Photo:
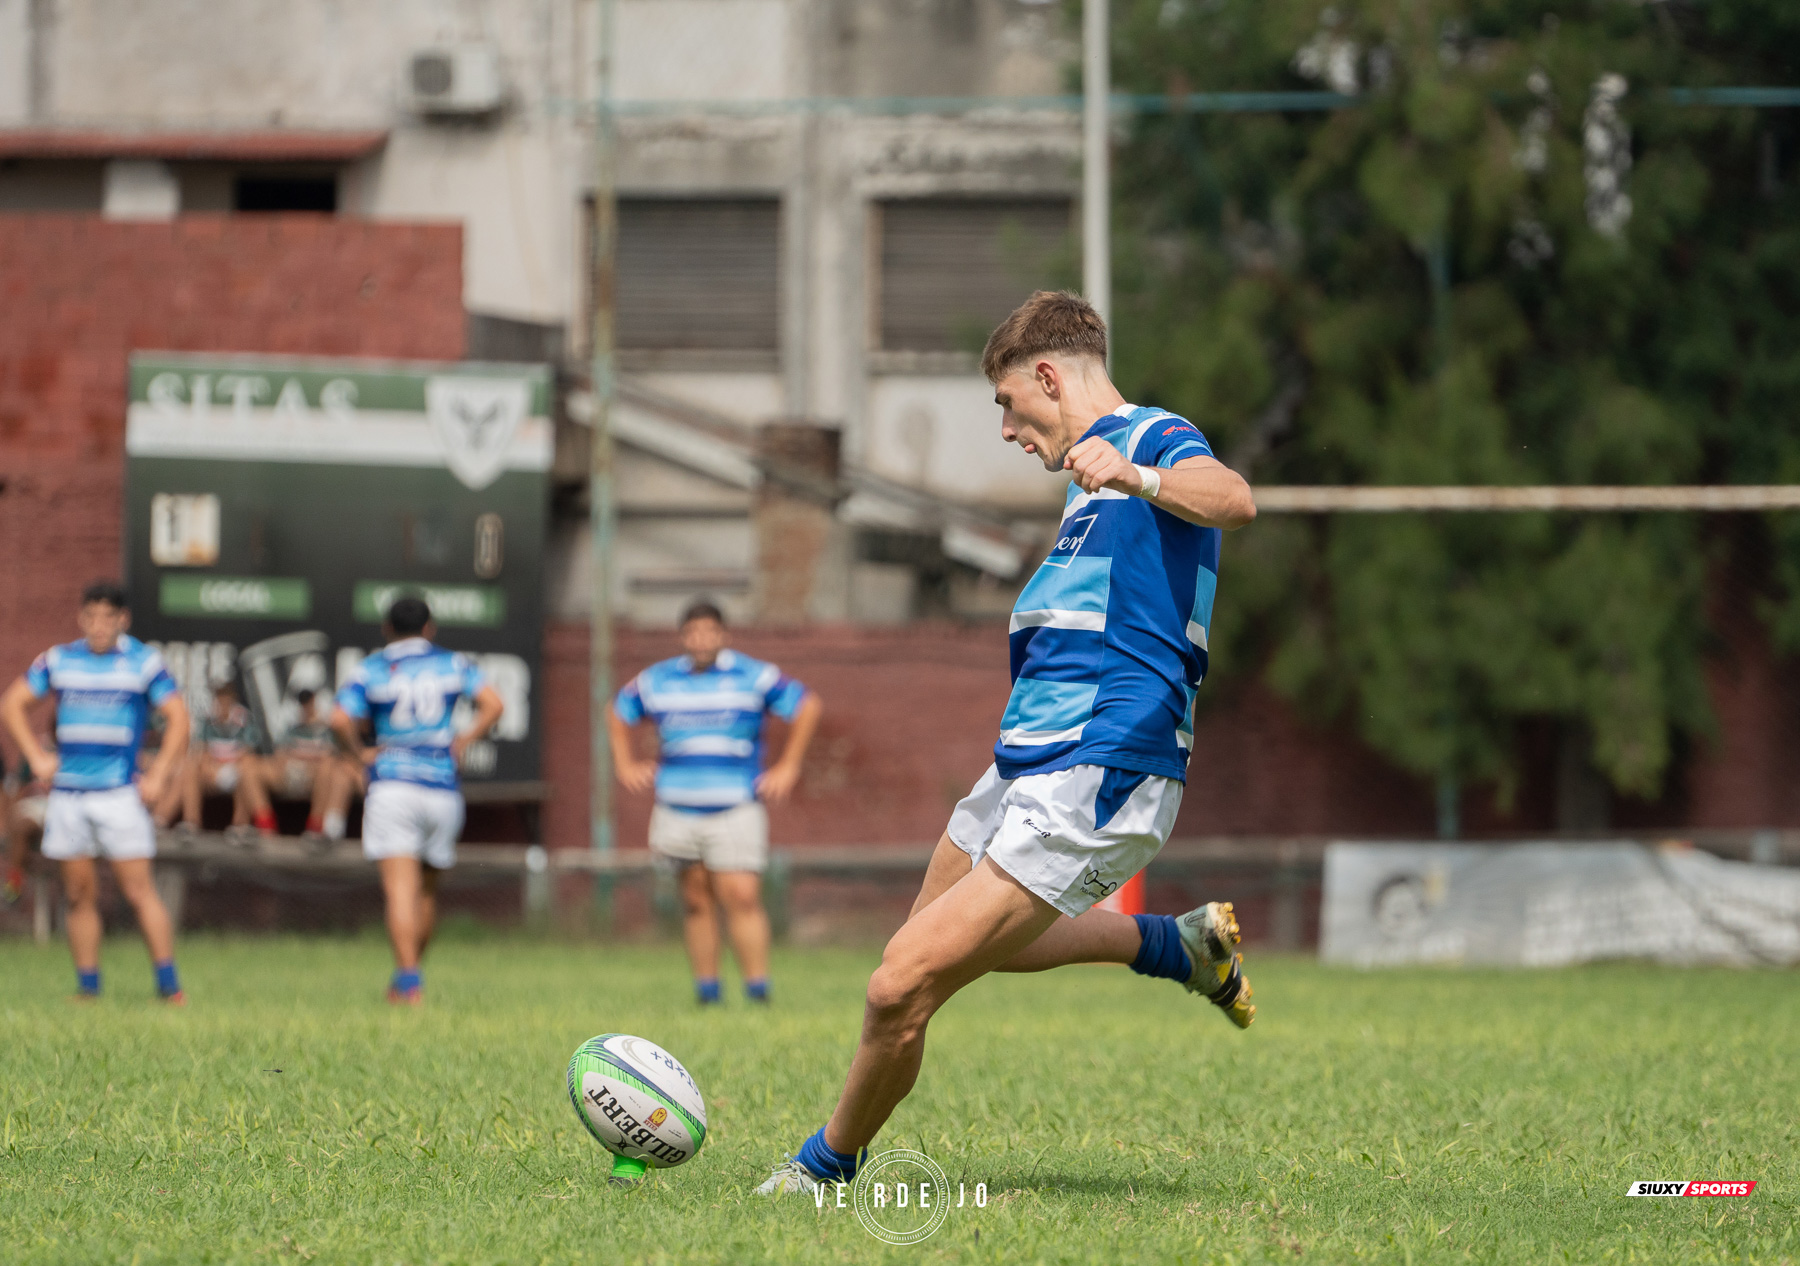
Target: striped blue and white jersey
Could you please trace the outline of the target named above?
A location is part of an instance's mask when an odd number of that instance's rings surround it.
[[[338,691],[336,703],[347,715],[359,721],[373,716],[377,755],[371,777],[452,790],[459,788],[458,771],[450,750],[454,732],[454,709],[461,698],[473,699],[485,683],[480,671],[467,656],[441,648],[418,636],[396,641],[364,658]]]
[[[659,804],[694,812],[716,812],[756,800],[755,781],[762,768],[762,731],[765,712],[793,720],[806,693],[803,684],[782,674],[777,667],[724,648],[711,667],[698,671],[686,655],[648,666],[620,690],[613,703],[619,717],[630,725],[647,718],[657,725],[661,747],[655,790]]]
[[[36,658],[24,677],[34,696],[57,692],[56,740],[60,763],[53,784],[55,790],[78,791],[110,790],[131,784],[136,770],[136,759],[150,711],[178,692],[159,652],[130,636],[121,635],[111,651],[95,654],[84,639],[53,647]]]
[[[1109,489],[1087,494],[1071,482],[1056,544],[1018,597],[1010,623],[1012,688],[994,754],[999,774],[1009,779],[1089,764],[1184,780],[1192,738],[1192,700],[1207,667],[1207,638],[1216,587],[1221,532],[1189,523],[1139,498]],[[1104,438],[1135,464],[1165,468],[1211,451],[1200,431],[1179,416],[1128,404],[1096,422],[1082,438]]]

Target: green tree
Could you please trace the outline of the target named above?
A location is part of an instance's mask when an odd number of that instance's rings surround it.
[[[1668,88],[1799,83],[1800,6],[1771,0],[1551,3],[1499,0],[1136,0],[1115,20],[1115,69],[1121,89],[1143,93],[1332,88],[1355,95],[1355,105],[1329,112],[1140,115],[1116,160],[1118,374],[1129,397],[1165,403],[1202,423],[1220,454],[1262,483],[1625,483],[1800,481],[1800,231],[1791,112],[1684,104]],[[1516,783],[1521,722],[1554,717],[1619,792],[1649,797],[1661,790],[1680,733],[1705,732],[1706,561],[1719,543],[1694,515],[1497,515],[1269,517],[1232,543],[1217,640],[1225,665],[1255,666],[1284,694],[1318,716],[1348,715],[1376,750],[1447,789],[1488,782],[1505,802]],[[1770,521],[1778,561],[1766,610],[1783,645],[1800,648],[1800,515]]]

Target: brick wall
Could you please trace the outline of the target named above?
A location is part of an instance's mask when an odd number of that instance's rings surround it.
[[[127,353],[140,349],[458,359],[464,348],[460,226],[382,224],[309,215],[185,216],[163,223],[119,223],[78,215],[0,215],[0,677],[8,680],[48,643],[73,637],[72,611],[84,583],[120,572]]]
[[[827,708],[794,799],[771,811],[772,832],[779,845],[927,844],[938,838],[953,804],[986,768],[1009,686],[1004,626],[859,629],[836,627],[738,630],[733,643],[751,655],[773,661],[820,692]],[[1343,724],[1322,728],[1301,720],[1287,703],[1257,683],[1204,687],[1193,762],[1176,835],[1324,835],[1430,837],[1437,821],[1432,787],[1385,764]],[[1661,799],[1620,802],[1614,817],[1621,828],[1642,831],[1800,825],[1800,780],[1789,773],[1800,744],[1800,670],[1775,659],[1751,612],[1720,619],[1721,649],[1707,670],[1719,732],[1681,756]],[[553,848],[587,845],[587,626],[552,625],[546,637],[546,776],[554,786],[544,828]],[[1471,835],[1554,831],[1553,761],[1526,736],[1522,782],[1509,810],[1496,806],[1490,787],[1471,788],[1464,805],[1464,826]],[[617,641],[616,681],[677,650],[672,634],[622,630]],[[643,848],[650,803],[617,790],[618,845]]]
[[[1005,626],[920,626],[898,629],[823,628],[738,630],[734,646],[775,663],[819,692],[826,709],[800,785],[790,803],[771,810],[773,836],[780,845],[929,844],[940,835],[952,807],[987,767],[1009,688]],[[1430,790],[1394,772],[1343,734],[1312,729],[1266,691],[1253,686],[1217,700],[1199,719],[1196,759],[1178,827],[1179,835],[1294,833],[1424,834],[1433,826]],[[546,776],[554,788],[545,816],[546,837],[555,848],[587,844],[587,625],[552,625],[545,645]],[[621,631],[614,674],[618,681],[678,649],[669,633]],[[616,802],[619,846],[643,847],[650,805],[619,790]]]

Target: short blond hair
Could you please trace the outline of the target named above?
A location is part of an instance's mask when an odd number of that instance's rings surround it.
[[[1107,359],[1107,332],[1105,322],[1087,300],[1074,292],[1039,290],[1016,309],[990,334],[982,358],[982,370],[990,382],[996,383],[1030,359],[1047,354],[1081,355]]]

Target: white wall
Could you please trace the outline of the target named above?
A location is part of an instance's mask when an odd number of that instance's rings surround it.
[[[980,374],[948,376],[894,375],[874,378],[869,394],[863,463],[874,472],[903,483],[932,490],[957,500],[990,503],[1025,512],[1054,509],[1062,502],[1067,477],[1046,472],[1038,459],[999,437],[1000,409],[993,403],[993,389]]]

